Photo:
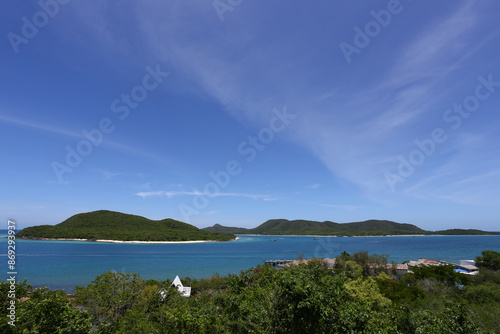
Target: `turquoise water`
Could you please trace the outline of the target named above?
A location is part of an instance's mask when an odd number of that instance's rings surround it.
[[[352,253],[363,250],[379,254],[388,254],[390,259],[397,262],[426,258],[456,262],[462,259],[473,259],[486,249],[500,251],[500,236],[409,236],[387,237],[346,237],[342,238],[320,237],[316,241],[314,237],[250,236],[240,236],[239,240],[228,242],[218,242],[183,244],[113,244],[88,242],[16,240],[17,280],[27,278],[29,283],[36,287],[47,286],[53,289],[64,289],[69,292],[77,285],[88,285],[97,275],[110,270],[140,274],[142,278],[165,279],[173,279],[177,274],[181,277],[204,278],[216,273],[223,275],[234,273],[262,264],[264,260],[283,259],[296,259],[299,254],[303,254],[304,258],[317,257],[334,257],[344,251]],[[0,268],[7,279],[7,239],[0,238]],[[6,231],[0,231],[0,237],[6,236]]]

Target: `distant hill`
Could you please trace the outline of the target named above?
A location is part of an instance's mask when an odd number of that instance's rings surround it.
[[[240,234],[275,235],[327,235],[350,236],[366,236],[389,235],[421,235],[428,234],[459,235],[500,234],[500,232],[486,232],[478,230],[446,230],[434,232],[424,230],[414,225],[394,222],[385,220],[369,220],[361,222],[341,223],[336,223],[329,221],[322,222],[302,220],[271,219],[255,228],[251,229],[228,227],[217,224],[211,227],[203,228],[207,231]]]
[[[108,240],[133,241],[180,241],[213,240],[222,241],[231,240],[235,238],[234,234],[226,233],[218,233],[202,230],[192,225],[171,219],[165,219],[156,221],[139,216],[110,211],[103,210],[86,213],[83,213],[72,216],[63,222],[56,225],[43,225],[28,227],[15,234],[17,238],[39,239],[50,238],[86,239],[91,240],[103,239]]]
[[[500,235],[500,232],[488,232],[480,230],[474,229],[449,229],[447,230],[443,230],[432,232],[430,232],[430,234],[441,235]]]
[[[241,234],[246,234],[249,230],[245,228],[233,227],[229,227],[223,226],[219,224],[216,224],[211,227],[203,228],[202,230],[213,232],[222,233]]]

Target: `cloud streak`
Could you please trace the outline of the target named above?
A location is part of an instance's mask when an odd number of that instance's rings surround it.
[[[26,128],[34,129],[45,132],[53,134],[62,135],[80,139],[85,138],[81,133],[76,132],[56,127],[40,123],[19,119],[4,115],[0,115],[0,122],[3,122],[7,123],[12,124]]]
[[[263,126],[272,107],[285,103],[301,119],[290,127],[288,140],[306,149],[329,168],[332,173],[369,193],[389,192],[383,173],[393,167],[398,156],[412,149],[413,141],[428,132],[429,123],[437,118],[430,113],[454,102],[448,95],[456,88],[449,84],[457,71],[486,44],[473,39],[473,32],[481,28],[483,5],[465,1],[445,7],[449,10],[405,34],[399,33],[406,27],[400,22],[394,20],[384,33],[399,37],[398,43],[392,43],[385,62],[371,63],[370,59],[352,65],[346,70],[339,70],[338,76],[326,79],[323,72],[330,69],[317,69],[298,53],[289,52],[291,47],[279,29],[273,39],[258,29],[258,24],[244,15],[228,24],[220,24],[210,5],[198,2],[185,5],[182,1],[148,4],[135,8],[138,25],[148,52],[162,62],[171,65],[182,79],[177,82],[184,91],[217,101],[236,119]],[[196,192],[160,192],[161,196],[195,196]],[[413,177],[416,183],[432,174],[432,169],[426,165],[426,174],[423,178]],[[308,36],[296,36],[298,45],[305,45]],[[109,32],[104,36],[94,35],[105,43],[114,32]],[[281,9],[269,6],[264,14],[269,15]],[[368,73],[369,81],[358,73],[364,71]],[[249,4],[246,8],[249,12],[258,8]],[[231,49],[218,42],[231,43]],[[102,20],[110,19],[101,11]],[[285,21],[288,14],[279,11]],[[217,196],[236,196],[228,193]],[[404,15],[412,15],[408,9]]]
[[[40,122],[29,121],[4,115],[0,115],[0,122],[12,124],[29,129],[34,129],[46,133],[79,139],[88,140],[82,133],[57,127]],[[132,156],[137,157],[144,158],[148,160],[155,161],[167,165],[171,164],[172,162],[159,155],[145,151],[144,149],[140,149],[130,146],[104,139],[101,145],[120,151]],[[64,156],[65,151],[61,151],[61,155]],[[52,183],[61,183],[59,182],[49,182]]]
[[[135,194],[144,199],[150,197],[162,197],[164,196],[170,199],[175,197],[184,196],[205,196],[210,198],[221,197],[240,197],[254,199],[254,200],[259,199],[267,201],[274,200],[273,198],[268,195],[258,194],[236,193],[225,193],[223,192],[219,193],[215,193],[195,191],[151,191],[147,192],[139,192]]]

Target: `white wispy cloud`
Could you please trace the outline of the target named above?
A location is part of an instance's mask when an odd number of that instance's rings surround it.
[[[164,196],[170,198],[181,196],[205,196],[210,198],[217,197],[241,197],[253,199],[272,200],[274,199],[268,195],[260,194],[236,193],[227,193],[221,192],[215,193],[196,191],[152,191],[148,192],[139,192],[135,194],[143,198]]]
[[[85,140],[88,139],[80,132],[74,131],[58,127],[41,122],[37,122],[21,119],[6,115],[0,115],[0,122],[2,122],[18,126],[25,128],[37,130],[46,133]],[[172,164],[172,161],[160,155],[148,152],[146,150],[137,148],[112,141],[104,137],[101,145],[117,150],[132,156],[141,158],[160,163],[164,165],[168,165]],[[64,156],[65,151],[61,151],[61,156]],[[67,145],[73,144],[73,142],[68,142]],[[59,182],[48,182],[51,183],[61,183]]]
[[[438,78],[443,75],[447,75],[456,68],[450,66],[458,66],[459,64],[453,63],[453,59],[462,59],[463,49],[469,49],[471,44],[466,42],[470,37],[467,33],[476,26],[481,17],[477,10],[477,6],[472,2],[468,1],[464,1],[458,4],[454,12],[435,21],[424,27],[420,33],[401,51],[397,57],[398,61],[394,66],[389,75],[386,85],[395,86],[406,85],[426,77]]]
[[[446,162],[429,171],[427,175],[417,180],[402,190],[403,195],[423,199],[436,198],[459,204],[474,205],[497,205],[500,200],[499,192],[500,186],[500,172],[496,166],[500,166],[500,149],[493,153],[489,148],[488,143],[492,140],[491,135],[485,134],[481,135],[466,133],[462,133],[450,140],[444,153],[449,156]],[[471,167],[470,161],[476,161]]]
[[[436,85],[445,82],[445,78],[463,65],[464,61],[478,51],[478,47],[471,47],[469,31],[473,30],[481,18],[473,3],[465,1],[460,4],[457,9],[446,17],[431,23],[423,27],[422,31],[401,50],[392,52],[397,53],[396,62],[387,72],[388,73],[382,82],[378,83],[372,90],[377,94],[388,94],[392,91],[397,92],[392,99],[392,105],[385,111],[381,113],[371,125],[371,130],[383,133],[400,127],[415,119],[420,113],[431,110],[429,100],[435,98],[436,89]]]
[[[135,194],[143,198],[159,196],[165,196],[165,191],[149,191],[147,192],[139,192]]]
[[[105,170],[99,169],[93,169],[93,171],[101,175],[101,178],[104,180],[109,180],[117,176],[123,174],[119,172],[113,172]]]
[[[313,113],[307,122],[302,122],[300,131],[302,140],[318,158],[326,164],[332,172],[370,191],[381,191],[388,189],[383,176],[384,171],[398,166],[397,156],[411,151],[413,143],[422,133],[418,125],[422,120],[421,114],[436,110],[434,106],[443,104],[441,93],[451,88],[440,86],[467,59],[464,54],[470,57],[474,54],[471,49],[480,50],[472,47],[470,32],[481,19],[478,9],[470,2],[462,2],[454,12],[422,28],[419,34],[401,47],[391,50],[396,62],[386,67],[380,80],[371,85],[364,87],[344,98],[347,102],[342,105],[332,100],[330,106],[332,118],[318,117],[318,113]],[[359,116],[351,120],[335,112],[336,109]],[[450,54],[455,61],[450,62]]]
[[[183,1],[144,4],[135,8],[138,27],[150,56],[176,69],[178,86],[186,91],[216,100],[235,118],[262,125],[267,124],[269,111],[285,102],[289,110],[298,114],[300,120],[292,124],[287,130],[291,135],[286,138],[305,148],[327,166],[335,175],[369,191],[389,191],[382,173],[397,165],[397,156],[412,149],[413,141],[423,132],[417,125],[428,112],[443,104],[441,95],[452,88],[442,86],[452,74],[480,49],[482,42],[473,41],[471,33],[481,22],[481,6],[469,1],[457,3],[455,9],[411,32],[405,41],[395,45],[388,56],[392,60],[378,69],[380,76],[370,84],[360,81],[350,90],[344,88],[345,84],[342,79],[323,85],[308,85],[308,79],[319,73],[303,65],[303,57],[283,51],[284,43],[272,43],[256,30],[253,21],[246,18],[236,20],[229,25],[220,23],[211,6],[200,1],[187,4]],[[140,197],[156,196],[195,196],[195,192],[165,192],[138,193]],[[99,21],[94,24],[94,30],[111,28],[102,22],[110,19],[104,10],[100,10]],[[105,47],[113,31],[101,35],[94,32],[94,38],[100,39]],[[405,25],[393,21],[387,30],[405,29]],[[87,10],[85,20],[92,23],[92,18]],[[235,196],[235,194],[221,194],[217,196]],[[121,49],[125,44],[112,46]],[[230,52],[225,46],[231,42]],[[255,44],[257,38],[263,39]]]
[[[62,180],[60,181],[48,181],[47,184],[57,184],[64,185],[68,185],[72,182]]]
[[[344,210],[353,211],[359,208],[358,206],[350,205],[340,205],[334,204],[322,203],[304,202],[306,203],[302,203],[302,204],[318,206],[330,208],[342,209]]]
[[[0,115],[0,122],[10,123],[21,127],[34,129],[54,134],[68,136],[76,138],[85,138],[81,133],[45,124],[40,122],[36,122],[20,119],[5,115]]]

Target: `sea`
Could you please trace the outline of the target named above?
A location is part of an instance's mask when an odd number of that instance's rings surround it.
[[[63,289],[70,294],[76,286],[87,286],[99,275],[110,270],[121,272],[139,274],[143,279],[172,280],[177,276],[201,279],[216,274],[223,276],[240,272],[264,263],[265,260],[292,260],[302,257],[333,258],[345,251],[351,254],[360,251],[367,251],[371,254],[388,254],[389,262],[394,261],[400,263],[406,260],[417,260],[421,258],[449,261],[456,264],[461,260],[473,260],[484,250],[492,250],[500,252],[500,236],[396,236],[374,237],[324,237],[302,236],[261,236],[239,235],[236,241],[175,244],[123,244],[77,241],[61,241],[15,240],[15,276],[17,281],[27,280],[34,287],[46,286],[52,289]],[[8,261],[7,230],[0,230],[0,268],[6,280],[11,276]]]

